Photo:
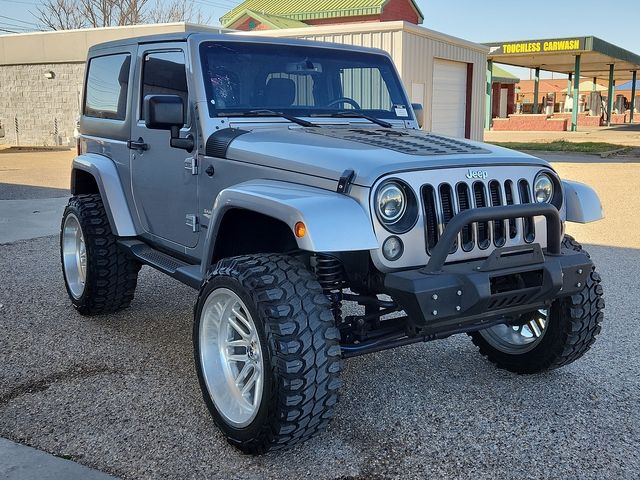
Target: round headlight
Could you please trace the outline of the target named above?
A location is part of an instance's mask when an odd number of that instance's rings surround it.
[[[404,247],[401,239],[395,236],[391,236],[386,239],[383,244],[382,249],[383,254],[386,259],[390,261],[394,261],[401,257],[403,253]]]
[[[536,202],[540,203],[551,202],[553,197],[554,189],[554,184],[552,180],[548,174],[544,173],[540,173],[536,178],[534,184],[534,194]]]
[[[384,223],[392,224],[398,221],[403,215],[407,206],[406,196],[402,188],[395,183],[388,183],[381,188],[378,192],[376,202],[379,216]]]

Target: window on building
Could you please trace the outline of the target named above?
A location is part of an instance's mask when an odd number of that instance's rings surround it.
[[[117,120],[124,120],[126,116],[127,99],[130,65],[130,54],[118,54],[92,58],[89,63],[84,110],[85,116]]]
[[[166,51],[164,52],[155,52],[146,54],[144,58],[143,78],[141,98],[143,102],[146,96],[159,94],[168,95],[177,95],[181,97],[185,106],[185,124],[187,115],[188,95],[187,80],[184,53],[181,51]],[[144,108],[141,108],[141,120],[145,118]]]

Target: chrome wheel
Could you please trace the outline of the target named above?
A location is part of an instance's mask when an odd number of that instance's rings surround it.
[[[63,226],[62,241],[62,252],[64,272],[68,287],[72,295],[75,299],[79,299],[83,294],[85,287],[87,271],[87,257],[86,244],[80,223],[76,215],[69,213],[65,219]]]
[[[505,353],[514,354],[521,354],[532,350],[543,338],[547,328],[549,317],[549,309],[542,309],[530,314],[529,320],[525,323],[520,325],[514,326],[503,324],[494,326],[479,332],[486,341],[495,348]]]
[[[262,350],[256,326],[246,306],[237,294],[226,288],[218,288],[210,293],[202,309],[199,333],[200,361],[204,379],[208,392],[220,415],[229,423],[236,427],[245,427],[253,421],[259,409],[263,390],[264,368]]]

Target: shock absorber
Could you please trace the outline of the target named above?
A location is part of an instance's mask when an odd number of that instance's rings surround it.
[[[313,258],[312,264],[317,278],[323,290],[324,294],[328,297],[331,302],[331,309],[338,324],[342,319],[341,307],[343,298],[342,293],[345,284],[343,266],[340,260],[328,254],[316,254]]]

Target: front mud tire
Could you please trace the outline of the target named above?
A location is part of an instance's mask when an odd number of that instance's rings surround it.
[[[471,334],[473,343],[479,348],[480,353],[499,368],[521,374],[533,374],[561,367],[571,363],[583,356],[592,346],[601,330],[601,324],[603,317],[604,302],[600,276],[593,267],[582,291],[570,296],[558,299],[552,304],[545,333],[542,339],[533,349],[521,354],[508,353],[495,347],[478,331]],[[563,240],[563,248],[578,251],[584,251],[581,245],[568,235]]]
[[[201,290],[195,310],[193,340],[196,369],[205,402],[215,422],[231,444],[247,454],[262,454],[269,450],[290,446],[310,438],[325,428],[334,414],[340,384],[341,356],[338,331],[328,301],[315,277],[302,263],[290,256],[273,254],[234,257],[222,260],[213,267]],[[224,408],[217,406],[209,389],[214,388],[212,380],[206,380],[203,363],[209,343],[217,343],[212,348],[219,348],[220,339],[213,341],[202,334],[206,331],[203,309],[209,297],[223,291],[231,292],[240,299],[251,319],[252,328],[257,331],[263,363],[262,390],[256,413],[247,425],[235,425],[224,416]]]

